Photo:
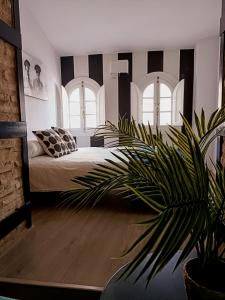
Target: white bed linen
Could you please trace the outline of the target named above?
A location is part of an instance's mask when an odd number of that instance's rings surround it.
[[[121,155],[117,149],[113,148],[109,149],[105,148],[90,147],[88,148],[79,148],[78,151],[73,152],[70,154],[63,156],[59,158],[53,158],[49,156],[45,155],[34,157],[29,160],[30,184],[31,192],[40,192],[63,191],[77,187],[79,186],[70,180],[75,176],[81,176],[87,174],[87,172],[93,170],[97,163],[106,163],[105,160],[107,158],[122,163],[110,152],[116,152]]]

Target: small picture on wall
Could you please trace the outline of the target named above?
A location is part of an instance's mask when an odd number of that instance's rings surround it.
[[[25,95],[43,100],[48,100],[47,86],[46,71],[42,63],[37,59],[23,52],[23,66],[24,88],[24,93]]]

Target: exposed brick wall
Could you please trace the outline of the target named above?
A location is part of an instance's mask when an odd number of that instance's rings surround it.
[[[14,212],[16,208],[18,208],[22,206],[24,202],[22,184],[22,174],[21,151],[21,143],[20,139],[0,139],[0,220],[4,218]]]
[[[23,205],[24,201],[22,185],[22,152],[21,139],[17,138],[10,139],[0,139],[0,220],[5,218]],[[18,93],[16,59],[16,55],[15,48],[8,43],[0,39],[0,121],[20,121],[20,106],[18,97]],[[0,255],[13,245],[23,235],[25,226],[22,224],[0,241]],[[13,26],[12,9],[12,0],[0,0],[0,19],[10,26]]]
[[[8,43],[0,39],[0,121],[19,121],[20,117],[19,108],[18,94],[17,89],[16,66],[15,52],[15,48]]]
[[[0,0],[0,19],[4,21],[4,22],[10,26],[14,25],[13,24],[12,13],[12,5],[11,0]]]
[[[21,141],[18,137],[14,139],[0,139],[0,220],[2,220],[24,204],[23,190],[22,187],[22,172],[21,153],[22,155]],[[4,238],[0,240],[0,256],[7,252],[16,242],[22,238],[25,233],[25,225],[21,224],[9,234]]]

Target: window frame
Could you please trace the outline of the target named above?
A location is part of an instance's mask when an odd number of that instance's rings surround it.
[[[172,119],[173,101],[173,92],[178,82],[178,81],[173,75],[163,72],[154,72],[147,74],[142,78],[135,84],[138,88],[137,92],[139,100],[138,103],[138,109],[137,118],[138,122],[142,123],[143,121],[143,95],[144,91],[148,85],[149,86],[152,82],[154,85],[154,91],[156,86],[157,89],[159,89],[159,84],[157,84],[157,80],[159,80],[159,83],[163,83],[168,86],[171,92],[171,117]],[[160,98],[157,103],[157,98],[159,98],[159,90],[155,92],[157,93],[157,94],[156,98],[154,94],[154,120],[157,120],[157,116],[158,118],[158,124],[159,124],[160,114]],[[162,128],[164,128],[168,126],[168,125],[158,125]],[[157,122],[154,122],[153,127],[155,127],[157,123]]]
[[[159,124],[159,126],[167,126],[166,124],[162,125],[160,121],[161,119],[161,113],[170,113],[170,124],[167,125],[172,125],[173,111],[173,90],[169,87],[167,83],[165,83],[161,79],[157,85],[158,93],[159,93],[157,97],[158,103],[158,113],[157,118],[158,116],[157,124]],[[160,93],[160,85],[163,84],[167,87],[169,88],[170,93],[171,109],[166,111],[161,111],[160,107],[161,105],[161,99],[164,98],[169,98],[167,97],[162,97]]]
[[[96,126],[98,126],[100,117],[99,114],[100,114],[99,107],[98,94],[101,88],[101,86],[95,81],[87,77],[80,77],[70,81],[65,87],[68,97],[68,111],[69,123],[70,129],[74,130],[77,132],[85,133],[91,129],[90,127],[86,127],[85,101],[84,96],[84,88],[88,88],[94,93],[96,101]],[[70,118],[71,114],[70,113],[70,99],[71,95],[76,88],[79,88],[79,92],[83,101],[80,101],[80,116],[81,120],[80,121],[81,127],[79,128],[75,128],[71,127],[71,123]]]
[[[172,124],[172,107],[173,95],[173,91],[172,86],[167,82],[169,81],[164,80],[158,76],[155,78],[150,82],[148,84],[144,89],[142,93],[141,104],[140,115],[141,113],[140,118],[142,121],[143,123],[143,113],[144,115],[143,104],[144,98],[148,98],[143,96],[146,89],[146,88],[152,84],[153,84],[154,89],[153,98],[153,125],[151,126],[168,126],[166,125],[161,125],[160,122],[161,111],[160,108],[161,98],[163,98],[160,94],[160,84],[164,84],[165,85],[169,88],[170,92],[171,106],[171,110],[169,111],[167,111],[171,113],[171,123],[168,125]]]

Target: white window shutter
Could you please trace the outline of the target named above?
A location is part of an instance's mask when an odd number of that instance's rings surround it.
[[[62,119],[62,123],[64,128],[70,128],[69,119],[69,102],[68,95],[66,89],[62,86],[61,85],[61,89],[62,105],[62,112],[63,110]]]
[[[184,114],[183,113],[184,99],[184,79],[178,83],[174,89],[172,99],[172,125],[178,126],[182,126],[183,122],[180,113]]]
[[[106,120],[105,119],[105,85],[101,86],[97,93],[97,112],[98,124],[96,125],[104,125]]]
[[[141,101],[140,92],[137,86],[134,82],[131,82],[130,86],[131,92],[131,117],[137,122],[139,122],[140,116],[139,117],[140,111],[140,103]]]

